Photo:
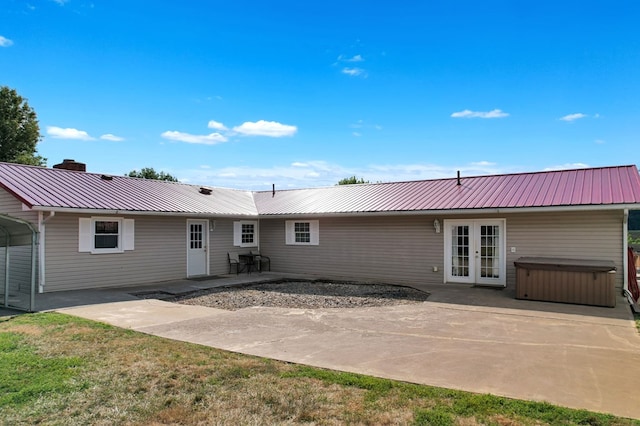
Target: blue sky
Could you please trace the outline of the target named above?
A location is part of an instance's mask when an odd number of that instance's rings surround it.
[[[379,0],[267,1],[0,0],[0,84],[16,89],[37,112],[43,137],[37,148],[51,166],[68,157],[86,163],[90,172],[122,174],[145,166],[168,172],[185,182],[248,189],[327,186],[353,174],[373,182],[453,177],[457,169],[468,175],[638,163],[640,135],[640,1],[455,1],[383,1]]]

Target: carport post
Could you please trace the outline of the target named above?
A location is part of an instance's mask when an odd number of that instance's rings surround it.
[[[29,312],[35,312],[35,296],[36,274],[36,254],[37,234],[34,232],[32,232],[31,260],[31,278],[30,297]]]
[[[4,306],[8,308],[9,302],[9,257],[10,237],[9,232],[5,230],[6,235],[5,256],[5,278],[4,301]]]

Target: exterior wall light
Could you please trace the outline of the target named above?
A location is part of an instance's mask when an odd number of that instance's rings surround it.
[[[437,219],[435,219],[433,223],[434,228],[436,233],[440,233],[441,231],[441,225],[439,220]]]

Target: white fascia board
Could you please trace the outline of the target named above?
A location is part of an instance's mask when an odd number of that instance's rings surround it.
[[[254,214],[230,214],[210,213],[146,211],[134,211],[111,209],[88,209],[61,207],[35,206],[27,210],[39,211],[85,214],[102,214],[135,215],[199,217],[207,217],[259,219],[284,218],[298,218],[302,217],[311,218],[342,217],[348,217],[361,216],[365,217],[380,216],[427,215],[432,216],[455,215],[492,214],[524,213],[580,212],[585,211],[640,210],[640,204],[609,204],[603,205],[554,206],[542,207],[498,208],[431,210],[391,211],[365,212],[326,212],[310,213]]]
[[[525,213],[579,212],[582,211],[620,211],[626,209],[640,209],[640,204],[617,204],[613,205],[562,206],[540,207],[508,208],[462,209],[438,210],[387,211],[375,212],[349,212],[327,213],[294,213],[272,214],[258,214],[261,219],[283,218],[284,219],[305,217],[307,218],[348,217],[360,216],[362,217],[385,216],[408,216],[419,215],[423,216],[427,215],[432,216],[455,215],[492,214]]]
[[[196,217],[209,218],[213,217],[226,218],[238,218],[257,219],[259,215],[251,214],[224,214],[216,213],[178,212],[148,211],[137,211],[110,209],[97,209],[77,208],[59,207],[35,206],[30,210],[35,211],[85,214],[112,215],[136,215],[159,216]]]

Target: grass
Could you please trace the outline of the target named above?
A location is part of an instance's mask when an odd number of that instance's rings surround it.
[[[0,322],[0,424],[131,425],[198,424],[323,424],[508,425],[572,424],[589,425],[640,425],[638,421],[547,404],[470,393],[314,368],[232,353],[196,345],[164,339],[56,313],[42,313],[15,317]]]

